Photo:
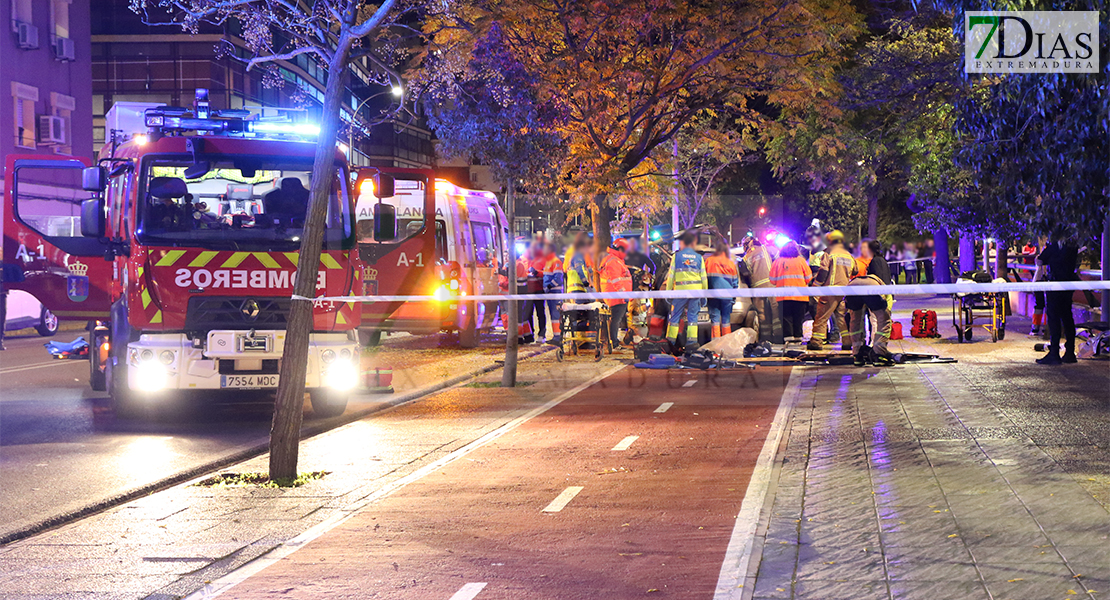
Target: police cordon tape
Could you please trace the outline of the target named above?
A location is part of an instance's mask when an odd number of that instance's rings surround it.
[[[1099,290],[1110,290],[1110,281],[1098,281],[970,283],[901,285],[860,285],[809,287],[783,287],[677,290],[666,290],[642,292],[534,293],[438,297],[434,295],[325,296],[312,298],[296,295],[291,296],[293,300],[348,302],[456,302],[463,301],[486,302],[509,300],[569,300],[644,299],[741,298],[848,296],[966,294],[1009,292],[1037,292]]]

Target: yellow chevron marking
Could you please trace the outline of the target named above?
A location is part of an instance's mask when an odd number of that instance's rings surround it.
[[[144,271],[144,267],[140,264],[136,269],[136,276],[135,274],[136,279],[138,279],[142,277]]]
[[[158,324],[162,323],[162,311],[158,310],[152,318],[150,322],[152,324]]]
[[[185,254],[186,250],[172,250],[165,253],[161,259],[157,262],[155,266],[171,266]]]
[[[267,252],[254,252],[253,254],[266,268],[273,269],[281,268],[279,263]]]
[[[218,255],[218,251],[203,251],[196,256],[189,264],[190,267],[204,267],[214,258]]]
[[[339,325],[345,325],[347,322],[343,315],[342,311],[337,311],[336,323]]]
[[[295,268],[298,264],[299,256],[299,252],[287,252],[283,253],[292,264]]]
[[[148,307],[151,301],[150,293],[148,289],[143,289],[141,295],[142,303],[144,310]]]
[[[231,268],[239,266],[251,253],[249,252],[234,252],[221,266],[221,268]]]
[[[322,264],[328,269],[340,269],[341,267],[334,257],[326,253],[322,253],[320,259]]]

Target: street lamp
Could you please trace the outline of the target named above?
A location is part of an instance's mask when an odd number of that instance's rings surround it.
[[[359,102],[357,106],[353,109],[351,123],[349,129],[349,137],[347,145],[347,150],[348,162],[350,160],[355,148],[353,140],[353,135],[357,120],[357,115],[364,105],[376,98],[386,94],[390,94],[394,97],[399,99],[403,97],[404,89],[399,85],[395,85],[390,89],[370,96]]]

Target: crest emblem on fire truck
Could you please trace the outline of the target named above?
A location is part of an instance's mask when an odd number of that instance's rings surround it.
[[[88,265],[76,261],[67,265],[70,273],[67,277],[66,293],[68,298],[74,302],[83,302],[89,297],[89,280],[87,275]]]

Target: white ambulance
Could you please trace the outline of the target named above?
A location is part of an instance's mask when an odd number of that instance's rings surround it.
[[[413,290],[412,294],[437,295],[439,302],[409,302],[386,312],[364,311],[360,336],[365,345],[377,344],[382,332],[407,332],[415,334],[428,334],[442,331],[458,335],[463,346],[476,346],[479,332],[493,329],[497,303],[467,303],[464,296],[498,294],[498,270],[507,260],[509,225],[495,195],[491,192],[461,188],[443,179],[435,179],[434,215],[425,214],[423,182],[399,179],[395,183],[395,196],[379,200],[369,188],[360,190],[356,205],[356,230],[361,250],[372,253],[378,245],[373,238],[374,203],[382,202],[395,208],[397,240],[393,244],[434,231],[434,256],[397,254],[398,268],[388,276],[404,276],[400,272],[416,269],[435,269],[439,276],[431,280],[435,289]],[[371,285],[366,293],[374,293]]]

